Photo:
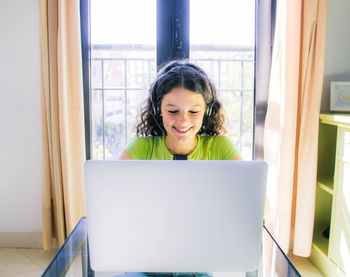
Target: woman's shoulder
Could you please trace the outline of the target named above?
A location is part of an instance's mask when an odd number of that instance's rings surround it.
[[[230,139],[226,136],[222,135],[218,135],[216,136],[199,136],[199,137],[202,142],[203,143],[207,143],[213,144],[211,143],[219,144],[223,143],[228,144],[228,143],[230,144],[232,143]]]
[[[210,154],[209,155],[210,159],[232,159],[238,152],[236,148],[230,138],[226,136],[220,135],[217,136],[201,136],[200,138],[202,147],[201,148],[206,150],[206,152]]]
[[[149,145],[153,145],[153,144],[161,142],[162,137],[158,136],[149,136],[145,137],[136,137],[131,141],[129,145],[135,146],[136,145],[142,145],[143,147]]]
[[[166,153],[167,152],[163,149],[166,149],[164,143],[164,137],[162,136],[150,136],[146,137],[136,137],[129,143],[125,149],[131,157],[133,159],[164,159],[164,153]]]
[[[129,142],[126,148],[126,151],[129,152],[133,151],[142,152],[152,151],[152,150],[154,147],[162,142],[162,137],[160,136],[149,136],[145,137],[136,137],[132,139],[130,143]]]

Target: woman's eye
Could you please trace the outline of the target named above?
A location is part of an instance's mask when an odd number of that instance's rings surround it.
[[[178,110],[168,110],[168,113],[173,114],[179,113],[178,112]],[[197,114],[200,112],[198,111],[189,111],[190,114]]]

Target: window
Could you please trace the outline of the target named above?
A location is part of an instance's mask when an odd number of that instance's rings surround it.
[[[156,25],[156,0],[145,1],[141,0],[126,1],[122,0],[91,0],[91,75],[90,106],[92,159],[116,159],[120,150],[135,134],[136,114],[140,103],[145,99],[150,82],[155,77]]]
[[[218,90],[218,98],[223,104],[225,113],[227,134],[239,149],[245,159],[252,159],[253,139],[254,95],[254,64],[255,4],[254,0],[219,0],[214,2],[211,0],[190,0],[190,59],[205,69],[215,83]]]
[[[90,0],[90,12],[87,22],[91,29],[90,56],[90,89],[85,93],[89,93],[89,103],[86,109],[89,115],[88,142],[92,159],[116,159],[121,149],[135,136],[135,126],[139,108],[148,94],[148,89],[155,76],[157,67],[166,61],[177,58],[188,58],[205,69],[218,89],[218,97],[224,106],[228,135],[239,149],[245,159],[252,159],[253,144],[254,90],[254,66],[255,0],[249,0],[206,0],[174,0],[170,1],[142,0]]]

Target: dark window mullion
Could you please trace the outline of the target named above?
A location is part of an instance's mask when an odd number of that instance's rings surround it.
[[[85,136],[85,142],[86,160],[91,160],[91,131],[90,124],[91,120],[90,111],[90,95],[91,63],[90,57],[91,55],[91,51],[90,47],[91,43],[90,37],[90,24],[91,20],[90,15],[90,1],[86,1],[82,0],[80,3],[80,14],[81,36],[82,58],[83,80],[83,87],[84,109],[84,114]]]
[[[175,59],[189,59],[189,51],[190,47],[189,38],[189,31],[190,13],[189,0],[173,0],[176,2],[175,9],[175,20],[174,24],[175,28],[174,32],[175,40],[174,42],[175,46]]]
[[[255,53],[254,62],[255,62],[254,69],[255,72],[254,77],[254,114],[253,131],[253,159],[260,160],[264,160],[264,131],[265,119],[267,111],[268,96],[269,90],[270,71],[271,67],[272,51],[274,37],[276,14],[276,5],[277,0],[266,0],[268,1],[255,0],[255,44],[254,55]]]
[[[189,0],[158,0],[157,3],[157,69],[163,64],[171,60],[189,58]]]

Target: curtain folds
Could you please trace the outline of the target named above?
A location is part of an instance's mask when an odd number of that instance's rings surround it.
[[[312,242],[314,215],[317,163],[318,127],[322,90],[326,33],[327,9],[327,0],[289,0],[277,2],[277,11],[275,35],[272,58],[268,107],[265,123],[264,158],[269,163],[269,172],[267,194],[266,224],[277,239],[283,250],[287,253],[291,247],[295,255],[306,257],[310,255]]]
[[[54,237],[60,246],[81,217],[85,215],[85,202],[83,182],[83,164],[85,160],[84,130],[82,70],[80,35],[79,0],[38,0],[40,24],[41,72],[42,162],[42,220],[43,242],[44,249],[51,248]]]

